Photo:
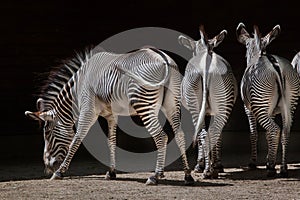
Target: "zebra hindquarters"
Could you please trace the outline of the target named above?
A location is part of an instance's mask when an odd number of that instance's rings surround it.
[[[221,157],[222,135],[222,131],[228,120],[234,105],[236,98],[237,94],[237,90],[236,81],[233,74],[229,73],[231,74],[221,75],[216,74],[212,76],[209,86],[209,95],[208,99],[211,116],[211,118],[208,130],[208,135],[210,142],[210,150],[212,157],[212,166],[216,174],[219,172],[223,172],[223,167],[221,163]]]

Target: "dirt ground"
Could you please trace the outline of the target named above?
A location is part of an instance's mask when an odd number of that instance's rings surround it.
[[[192,174],[197,181],[194,186],[183,186],[183,171],[169,171],[165,172],[165,178],[159,181],[159,186],[146,186],[145,182],[151,174],[150,172],[128,173],[117,174],[117,180],[111,181],[104,180],[105,172],[97,173],[98,163],[87,162],[83,164],[74,162],[77,169],[73,168],[73,172],[61,180],[50,181],[43,173],[41,164],[29,165],[22,164],[0,170],[1,175],[10,173],[10,175],[5,177],[2,176],[0,184],[0,199],[98,199],[215,199],[295,199],[300,199],[300,163],[289,164],[289,178],[278,178],[270,179],[266,178],[266,172],[263,166],[254,171],[244,171],[240,168],[225,168],[225,173],[220,174],[219,179],[213,180],[205,180],[201,178],[201,174]],[[79,168],[84,169],[91,174],[79,173]],[[22,168],[18,173],[18,168]]]

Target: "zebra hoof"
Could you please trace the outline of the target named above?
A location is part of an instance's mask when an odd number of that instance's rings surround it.
[[[115,171],[107,171],[106,175],[105,176],[105,180],[115,180],[116,179],[116,175]]]
[[[215,171],[211,172],[211,179],[218,179],[219,175],[218,177],[218,171],[217,170],[213,170]]]
[[[203,173],[204,169],[204,167],[199,165],[200,164],[197,164],[194,169],[194,172],[197,173]]]
[[[267,177],[272,178],[276,176],[276,172],[275,168],[273,169],[267,169]]]
[[[49,179],[52,180],[59,180],[63,179],[62,173],[58,172],[54,172],[51,178]]]
[[[203,175],[203,179],[211,179],[212,177],[212,173],[209,171],[204,171],[202,177]]]
[[[219,173],[224,173],[224,166],[220,164],[219,164],[214,167],[214,171],[217,171]]]
[[[154,176],[150,176],[152,177],[149,177],[145,184],[148,185],[157,185],[158,183],[158,181],[156,177]]]
[[[190,175],[185,175],[185,179],[184,177],[185,181],[184,185],[186,186],[189,186],[194,185],[195,182],[193,177]]]
[[[256,164],[252,163],[249,163],[248,166],[248,170],[253,170],[257,169],[257,168]]]

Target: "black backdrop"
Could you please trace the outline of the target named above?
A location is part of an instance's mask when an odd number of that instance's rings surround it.
[[[2,136],[19,135],[29,135],[40,134],[37,123],[25,117],[24,110],[35,110],[36,97],[34,96],[40,83],[38,79],[38,74],[48,71],[51,67],[57,64],[59,60],[73,55],[74,50],[80,50],[91,44],[96,45],[111,36],[125,30],[141,27],[162,27],[172,29],[186,34],[195,39],[199,38],[198,28],[200,24],[204,24],[207,33],[212,37],[224,29],[228,30],[228,35],[216,51],[229,61],[233,68],[236,78],[240,81],[245,65],[245,47],[237,42],[235,34],[235,29],[239,22],[243,22],[251,33],[253,24],[258,24],[262,33],[267,33],[277,24],[281,25],[282,31],[279,37],[269,46],[268,51],[291,60],[300,48],[299,29],[299,7],[289,1],[260,1],[256,0],[248,1],[206,1],[202,0],[190,1],[153,0],[149,1],[132,0],[116,1],[91,1],[87,0],[77,1],[57,1],[26,0],[22,1],[1,1],[0,24],[1,65],[0,80],[1,110],[1,122],[0,141]],[[248,131],[248,123],[239,97],[226,129],[230,131]],[[300,130],[298,113],[292,130]],[[184,69],[185,65],[181,63],[180,68]]]

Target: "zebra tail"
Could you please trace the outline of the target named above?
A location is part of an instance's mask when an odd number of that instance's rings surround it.
[[[206,110],[205,110],[208,90],[207,85],[208,87],[208,80],[207,82],[208,77],[208,73],[209,67],[211,62],[208,63],[209,56],[207,56],[206,59],[206,65],[205,70],[203,74],[203,82],[202,87],[203,85],[203,91],[202,102],[200,111],[198,120],[196,125],[195,130],[193,141],[193,147],[195,147],[197,142],[197,136],[200,131],[201,127],[202,124],[204,123]]]
[[[133,79],[134,79],[142,85],[152,87],[156,87],[164,85],[168,80],[169,74],[169,66],[168,62],[164,62],[165,68],[165,75],[164,77],[160,82],[156,83],[152,83],[146,80],[145,80],[139,76],[129,71],[125,70],[122,68],[118,66],[116,66],[117,68],[118,69],[123,73],[127,75]]]
[[[281,71],[279,70],[276,70],[277,73],[276,74],[278,86],[281,94],[283,110],[283,113],[282,113],[285,119],[284,126],[287,130],[289,130],[291,129],[292,119],[290,112],[290,108],[288,106],[290,105],[287,101],[285,93],[285,85],[284,80],[279,73],[281,73]],[[277,63],[274,64],[273,62],[273,64],[275,68]],[[279,69],[279,65],[278,68]]]

